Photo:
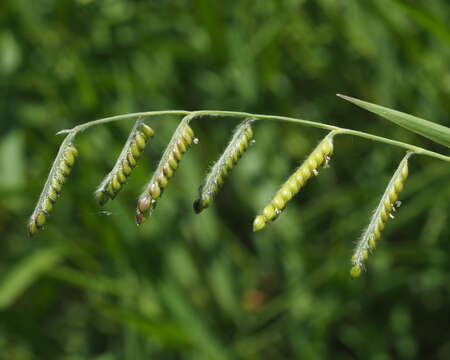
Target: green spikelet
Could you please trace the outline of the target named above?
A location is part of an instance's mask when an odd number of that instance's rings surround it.
[[[147,125],[143,123],[143,118],[138,118],[124,146],[122,151],[117,160],[115,165],[109,174],[107,175],[98,188],[95,193],[97,199],[100,205],[104,205],[109,199],[114,199],[123,186],[127,182],[127,178],[131,175],[132,169],[136,166],[137,162],[145,148],[148,140],[154,136],[154,131]]]
[[[173,135],[151,179],[147,184],[143,192],[139,198],[136,211],[136,221],[138,226],[148,219],[154,209],[169,181],[174,175],[180,161],[184,153],[189,149],[192,144],[197,142],[197,139],[194,139],[194,133],[192,128],[188,125],[193,116],[189,115],[183,118]]]
[[[61,145],[56,158],[53,164],[46,182],[37,204],[33,213],[31,216],[27,226],[29,236],[35,235],[40,228],[42,228],[51,212],[55,203],[59,196],[70,172],[77,156],[78,152],[72,142],[74,137],[74,134],[69,134],[65,139]]]
[[[273,198],[271,202],[263,209],[262,214],[256,217],[253,224],[253,230],[256,231],[263,229],[268,223],[275,220],[283,210],[287,204],[299,191],[313,175],[317,175],[319,166],[327,166],[329,159],[333,152],[333,138],[336,134],[333,130],[320,142],[314,150],[298,169],[296,170],[282,186]]]
[[[404,183],[408,175],[408,160],[412,153],[408,152],[402,160],[390,181],[375,211],[372,216],[369,224],[359,241],[351,260],[352,266],[349,274],[353,277],[358,277],[360,274],[364,263],[367,261],[369,253],[374,250],[388,219],[394,216],[390,213],[395,210],[397,200],[400,192],[402,191]]]
[[[253,140],[253,132],[251,126],[252,119],[247,119],[240,124],[236,129],[229,143],[223,153],[217,161],[211,168],[206,177],[204,184],[199,189],[199,198],[193,203],[194,212],[199,213],[204,209],[208,207],[220,190],[225,179],[235,166]]]

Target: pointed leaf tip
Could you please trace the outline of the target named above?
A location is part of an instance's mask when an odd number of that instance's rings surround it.
[[[388,120],[410,131],[414,132],[431,140],[437,143],[450,147],[450,128],[415,116],[392,109],[364,101],[355,98],[340,94],[337,94],[337,96]]]

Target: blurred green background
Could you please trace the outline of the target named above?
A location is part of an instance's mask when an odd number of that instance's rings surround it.
[[[26,222],[34,207],[62,138],[54,135],[58,130],[105,116],[138,111],[172,109],[222,109],[291,116],[330,123],[397,139],[448,154],[448,149],[416,136],[335,97],[338,92],[408,112],[448,126],[450,109],[450,5],[448,1],[341,0],[143,1],[109,0],[1,0],[0,9],[0,359],[44,359],[378,359],[450,359],[450,284],[449,241],[450,167],[442,161],[419,156],[411,158],[410,177],[400,198],[404,204],[387,226],[379,246],[359,280],[352,281],[349,276],[351,251],[403,153],[401,149],[352,137],[337,137],[331,165],[301,191],[278,220],[261,232],[252,234],[252,219],[325,133],[318,129],[271,122],[255,123],[255,142],[232,173],[216,202],[199,216],[193,213],[192,204],[207,168],[224,147],[237,121],[230,119],[202,119],[191,124],[201,142],[186,155],[151,219],[139,229],[133,220],[137,196],[153,170],[178,121],[177,116],[149,120],[157,135],[120,195],[101,210],[91,194],[114,163],[134,120],[95,127],[77,137],[80,156],[44,231],[30,240],[26,234]]]

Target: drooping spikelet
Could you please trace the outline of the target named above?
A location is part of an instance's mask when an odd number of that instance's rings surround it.
[[[336,132],[332,131],[320,142],[314,150],[298,169],[296,170],[282,186],[268,205],[263,210],[262,214],[257,216],[253,223],[253,230],[256,231],[263,229],[269,222],[274,221],[285,207],[288,201],[299,192],[299,191],[313,175],[318,175],[318,167],[327,165],[330,157],[333,152],[333,138],[336,134]]]
[[[109,199],[114,199],[117,194],[126,182],[146,146],[147,141],[154,136],[154,131],[147,125],[143,123],[143,118],[139,118],[136,122],[111,172],[107,175],[98,188],[95,193],[100,205],[104,205]]]
[[[368,258],[369,252],[375,249],[378,239],[380,239],[382,232],[388,219],[394,216],[390,213],[395,210],[397,199],[400,192],[402,191],[404,183],[408,175],[408,160],[412,153],[413,152],[408,152],[402,160],[390,181],[375,211],[372,216],[369,224],[359,241],[351,260],[352,266],[350,273],[352,277],[358,277],[360,274],[364,263]]]
[[[138,225],[142,224],[150,216],[169,181],[173,176],[183,155],[189,148],[194,141],[195,144],[198,140],[194,138],[194,133],[192,129],[189,125],[189,121],[192,119],[192,115],[186,115],[181,121],[170,141],[151,179],[145,187],[144,192],[140,195],[137,206],[136,215],[136,221]]]
[[[199,189],[199,198],[193,203],[194,212],[199,213],[204,209],[208,207],[211,202],[218,193],[226,177],[232,170],[248,147],[251,142],[252,144],[253,134],[251,126],[251,119],[245,119],[236,129],[231,140],[223,153],[217,161],[211,168],[207,175],[204,183]]]
[[[42,228],[48,216],[52,210],[54,204],[59,196],[71,170],[78,152],[72,142],[74,135],[70,133],[65,139],[61,145],[46,182],[37,204],[33,213],[31,216],[27,226],[29,236],[36,234],[39,229]]]

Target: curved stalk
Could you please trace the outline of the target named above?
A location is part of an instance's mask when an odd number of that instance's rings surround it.
[[[70,133],[75,134],[92,126],[141,116],[146,117],[162,115],[187,115],[191,114],[194,118],[205,116],[244,117],[245,118],[249,117],[260,120],[282,121],[329,130],[334,130],[341,134],[346,134],[365,138],[374,141],[388,144],[406,149],[415,153],[432,157],[445,161],[450,162],[450,156],[428,150],[417,146],[364,132],[335,126],[318,122],[296,118],[272,115],[256,114],[234,111],[208,110],[193,111],[177,110],[165,110],[161,111],[154,111],[131,113],[103,118],[78,125],[71,129],[63,130],[56,134]]]

